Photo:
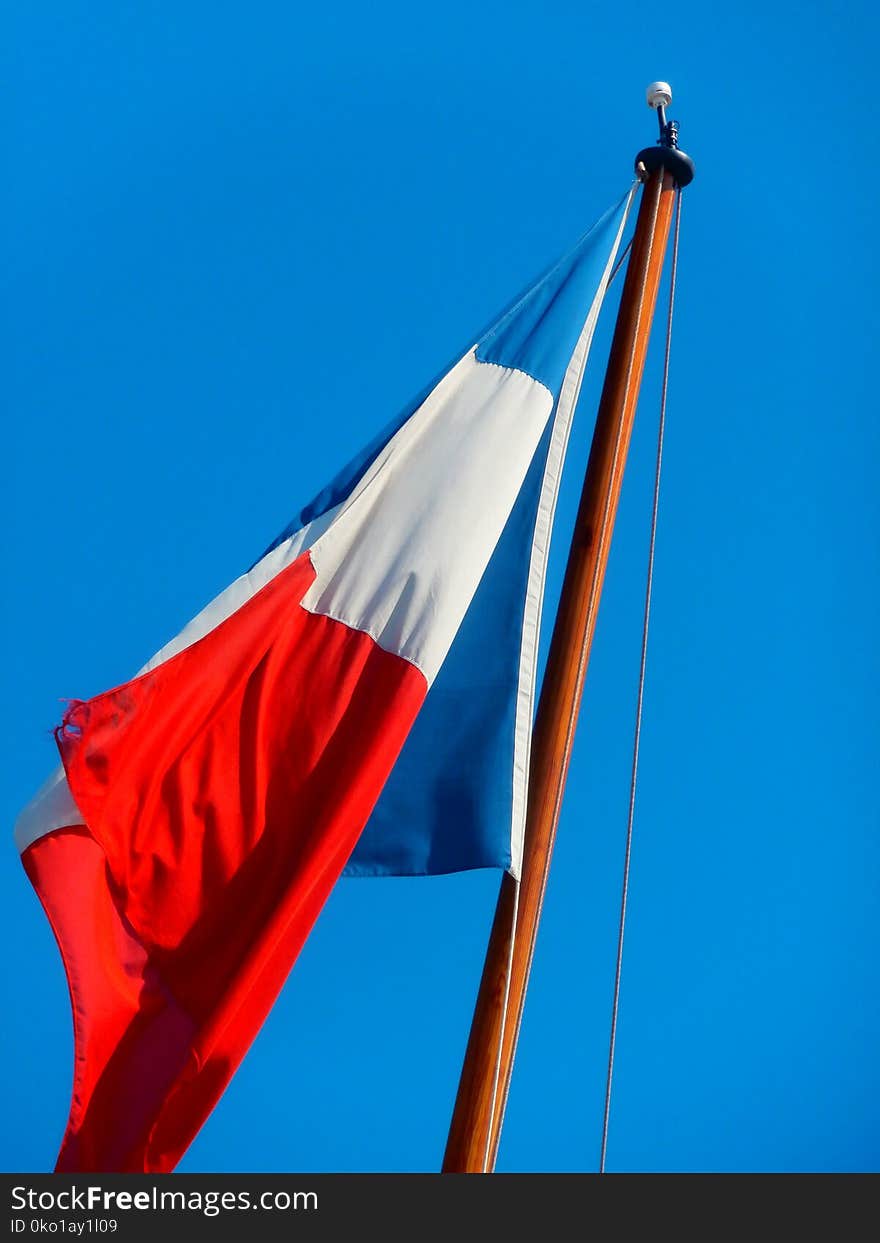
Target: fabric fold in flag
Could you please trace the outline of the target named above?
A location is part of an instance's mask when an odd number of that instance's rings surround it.
[[[328,895],[344,870],[353,875],[418,875],[496,866],[518,874],[521,857],[541,603],[553,515],[567,439],[589,347],[631,202],[631,191],[286,527],[255,564],[210,603],[130,681],[91,699],[72,702],[56,734],[62,765],[18,819],[16,834],[23,861],[58,939],[70,988],[75,1042],[73,1095],[57,1170],[163,1172],[173,1168],[212,1109],[262,1024]]]

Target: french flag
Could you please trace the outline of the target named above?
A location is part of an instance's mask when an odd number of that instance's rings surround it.
[[[211,602],[131,680],[89,700],[72,702],[55,734],[63,763],[20,816],[15,830],[25,869],[46,911],[61,951],[70,989],[75,1047],[72,1102],[56,1168],[60,1171],[171,1171],[214,1106],[265,1019],[329,893],[341,875],[418,875],[487,867],[520,871],[542,594],[560,473],[584,366],[631,202],[630,192],[303,510],[250,568]]]

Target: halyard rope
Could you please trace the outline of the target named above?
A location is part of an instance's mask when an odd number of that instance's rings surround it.
[[[652,591],[666,412],[669,366],[679,242],[681,207],[681,192],[679,188],[676,198],[676,211],[660,409],[647,573],[631,775],[615,975],[611,1020],[599,1172],[605,1171],[620,990],[625,926],[638,772]]]
[[[618,259],[610,276],[608,282],[608,289],[610,287],[626,259],[632,247],[632,238],[630,238]]]

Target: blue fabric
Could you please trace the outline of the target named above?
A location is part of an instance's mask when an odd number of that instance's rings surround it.
[[[570,252],[565,256],[508,311],[482,339],[477,349],[477,359],[522,371],[542,383],[558,398],[563,378],[590,306],[598,288],[619,227],[626,199],[604,215]]]
[[[348,875],[421,875],[510,865],[515,713],[525,597],[534,527],[551,435],[551,418],[494,553],[445,662],[435,680],[381,796],[344,872]],[[478,340],[476,356],[481,361],[523,371],[549,389],[556,401],[568,363],[602,278],[626,202],[626,195],[557,263],[517,299]],[[266,552],[345,499],[384,447],[446,373],[447,368],[308,504],[275,539]]]
[[[345,871],[349,875],[402,875],[437,874],[476,868],[509,866],[513,788],[512,767],[517,676],[520,654],[523,611],[535,517],[551,435],[549,423],[516,502],[464,621],[404,745],[399,758]]]

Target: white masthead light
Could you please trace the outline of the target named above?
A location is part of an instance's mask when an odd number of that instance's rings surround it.
[[[661,81],[655,81],[648,86],[646,92],[647,103],[651,108],[668,107],[671,102],[672,96],[672,91],[670,86],[667,82]]]

